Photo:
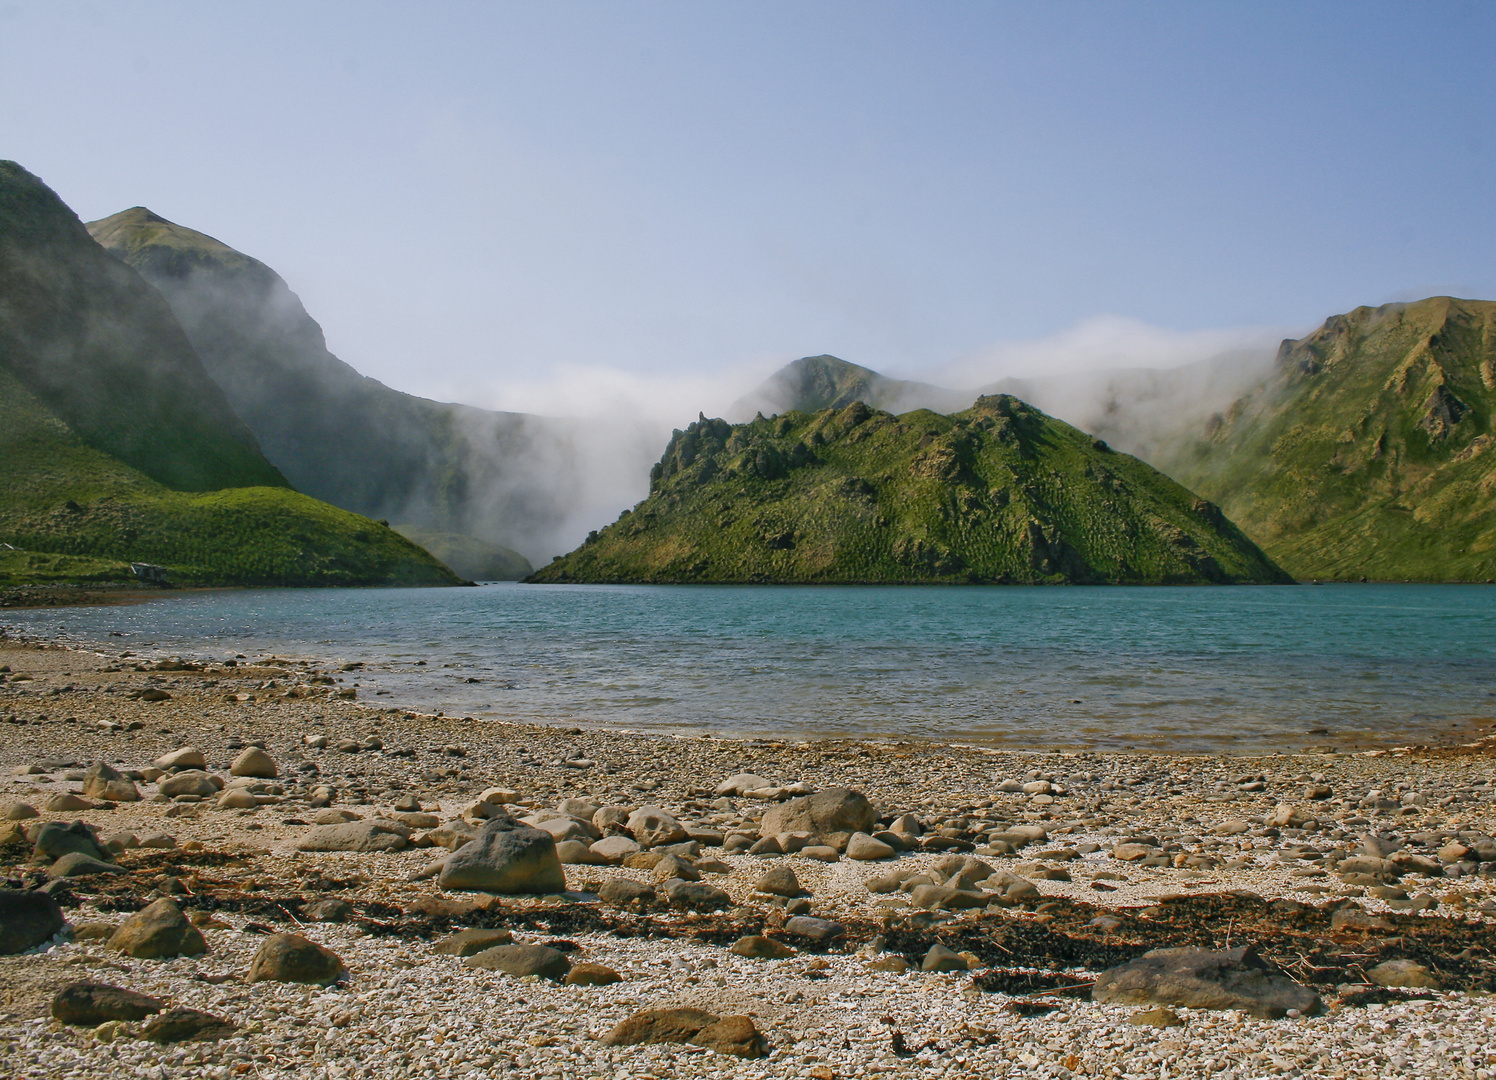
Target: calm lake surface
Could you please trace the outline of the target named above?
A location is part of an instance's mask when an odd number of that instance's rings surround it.
[[[210,657],[288,655],[368,664],[356,676],[362,700],[452,714],[722,735],[905,737],[1050,748],[1106,748],[1254,752],[1327,744],[1375,746],[1476,735],[1471,720],[1496,716],[1496,587],[1373,585],[1268,587],[747,587],[537,586],[501,584],[469,589],[224,591],[171,596],[139,605],[4,612],[0,624],[146,654]]]

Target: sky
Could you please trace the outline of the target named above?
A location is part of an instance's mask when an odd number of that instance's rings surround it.
[[[682,2],[581,3],[99,2],[0,0],[0,152],[38,174],[86,221],[141,204],[264,261],[285,276],[344,360],[401,390],[497,407],[580,412],[642,397],[676,407],[749,385],[788,359],[828,352],[893,375],[951,382],[1121,364],[1172,364],[1305,332],[1336,311],[1440,293],[1496,299],[1496,63],[1496,5],[1488,3],[1080,3]]]

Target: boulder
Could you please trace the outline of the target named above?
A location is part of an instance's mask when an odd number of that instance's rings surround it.
[[[165,959],[186,955],[197,955],[208,951],[206,942],[200,930],[190,923],[174,900],[165,896],[127,918],[108,940],[107,947],[142,959]]]
[[[1123,965],[1102,972],[1091,991],[1096,1002],[1138,1005],[1163,1005],[1220,1010],[1238,1010],[1263,1019],[1281,1018],[1291,1009],[1308,1016],[1321,1011],[1320,997],[1274,969],[1249,946],[1228,951],[1213,951],[1186,947],[1155,949]]]
[[[314,827],[296,843],[296,849],[305,852],[386,852],[403,850],[409,846],[409,834],[406,828],[395,823],[374,820]]]
[[[657,883],[661,883],[674,879],[690,882],[700,881],[701,875],[690,861],[672,854],[663,856],[651,869],[651,879]]]
[[[269,936],[257,951],[251,962],[246,978],[247,982],[269,981],[326,985],[336,981],[344,974],[345,967],[340,957],[334,952],[299,935],[282,933]]]
[[[204,798],[216,795],[222,785],[210,774],[200,769],[187,769],[162,778],[157,786],[160,794],[173,798],[180,795],[190,795]]]
[[[648,885],[629,878],[615,878],[607,881],[597,890],[600,902],[619,907],[625,907],[643,903],[653,903],[656,899],[656,891]]]
[[[512,943],[512,936],[509,930],[498,928],[489,929],[476,928],[456,932],[433,944],[433,951],[439,954],[455,956],[465,958],[494,947]]]
[[[566,883],[554,840],[548,833],[519,823],[506,814],[501,813],[483,824],[477,838],[457,850],[446,859],[438,879],[442,888],[504,893],[553,893],[566,891]]]
[[[0,889],[0,955],[12,955],[30,950],[54,937],[66,924],[61,908],[53,897],[38,892],[7,889]]]
[[[747,935],[734,942],[730,949],[733,954],[744,957],[758,959],[781,959],[795,955],[795,949],[780,942],[762,935]]]
[[[110,856],[89,825],[81,821],[75,821],[69,824],[53,821],[40,826],[32,835],[34,852],[38,857],[54,861],[62,856],[76,852],[107,862]]]
[[[72,793],[63,792],[51,796],[44,805],[43,809],[48,812],[63,813],[93,809],[95,804]]]
[[[588,845],[578,840],[564,840],[556,844],[556,850],[559,861],[564,865],[608,865],[607,861],[594,853]]]
[[[556,811],[563,815],[585,821],[590,822],[601,807],[596,803],[586,799],[576,798],[569,798],[559,801],[556,807]]]
[[[9,821],[18,821],[38,817],[39,813],[32,805],[22,802],[6,802],[0,804],[0,820]]]
[[[120,867],[85,854],[81,852],[71,852],[56,860],[48,869],[47,874],[49,878],[74,878],[100,874],[118,874],[124,872]]]
[[[591,852],[606,865],[617,865],[630,855],[637,854],[640,850],[638,843],[629,837],[622,835],[611,835],[597,841],[590,845]]]
[[[133,781],[106,763],[100,762],[90,767],[85,774],[83,782],[83,793],[87,798],[112,802],[131,802],[140,800],[140,793]]]
[[[236,1032],[236,1026],[229,1021],[198,1010],[177,1008],[161,1013],[149,1020],[142,1028],[140,1034],[143,1039],[163,1044],[190,1041],[208,1041],[232,1037]]]
[[[75,982],[65,986],[54,995],[51,1004],[51,1014],[58,1022],[69,1025],[95,1027],[108,1021],[137,1022],[166,1009],[167,1003],[163,1000],[111,985],[91,982]]]
[[[841,849],[854,833],[871,833],[876,826],[877,814],[869,800],[860,793],[842,788],[830,788],[805,797],[796,798],[772,807],[765,813],[760,826],[761,835],[767,836],[795,832],[810,833]]]
[[[563,815],[555,815],[533,822],[533,827],[549,833],[557,843],[570,840],[582,842],[585,846],[600,838],[600,832],[587,822]]]
[[[599,986],[611,985],[621,981],[621,976],[613,969],[605,965],[593,963],[582,963],[572,967],[563,980],[566,985]]]
[[[228,787],[220,794],[215,804],[218,809],[255,809],[259,804],[256,796],[244,788],[240,787]]]
[[[727,778],[716,787],[716,795],[720,797],[729,796],[739,796],[748,791],[769,788],[775,785],[771,781],[759,775],[751,773],[737,773]]]
[[[426,834],[433,844],[454,851],[469,842],[476,839],[478,835],[478,829],[464,821],[457,820],[444,823],[430,830]]]
[[[639,808],[629,815],[626,825],[628,830],[643,849],[688,841],[688,835],[678,820],[673,816],[659,807],[650,805]]]
[[[767,1055],[767,1044],[748,1016],[735,1016],[721,1018],[696,1008],[646,1010],[633,1014],[613,1028],[602,1040],[604,1044],[617,1046],[668,1043],[690,1043],[742,1058],[759,1058]]]
[[[829,920],[808,916],[795,916],[785,922],[784,931],[805,938],[818,945],[825,945],[846,935],[846,929],[842,924]]]
[[[165,772],[174,772],[184,770],[205,770],[207,762],[204,754],[196,748],[188,746],[172,751],[157,758],[154,762],[155,767]]]
[[[247,777],[271,779],[278,776],[277,764],[264,749],[256,746],[248,746],[233,761],[230,768],[231,775],[237,777]]]
[[[850,859],[864,861],[880,860],[894,857],[897,853],[891,845],[864,832],[855,832],[848,838],[845,855]]]
[[[321,922],[337,923],[345,921],[354,914],[354,908],[345,900],[338,897],[325,897],[313,901],[304,908],[305,916],[312,921]]]
[[[929,972],[940,972],[963,971],[970,969],[967,960],[954,951],[936,941],[927,951],[921,963],[921,970]]]
[[[504,972],[517,977],[536,975],[558,983],[565,979],[571,968],[570,962],[562,952],[547,946],[535,945],[504,944],[491,947],[469,956],[464,962],[464,966]]]
[[[793,870],[788,866],[775,866],[765,872],[759,879],[755,886],[755,890],[761,893],[788,898],[799,897],[805,892]]]
[[[671,879],[664,882],[659,890],[670,905],[696,911],[705,911],[726,909],[734,905],[731,897],[725,890],[700,882],[690,882],[677,879]]]
[[[1378,964],[1366,971],[1367,977],[1372,984],[1387,987],[1440,990],[1444,988],[1439,979],[1424,965],[1409,959],[1392,959]]]

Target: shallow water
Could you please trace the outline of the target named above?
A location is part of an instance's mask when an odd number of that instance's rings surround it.
[[[1375,745],[1447,739],[1476,729],[1469,720],[1496,716],[1496,589],[1485,586],[1366,585],[1269,587],[888,587],[536,586],[501,584],[467,589],[230,591],[172,595],[140,605],[5,612],[0,621],[39,634],[62,635],[140,652],[205,656],[281,654],[366,662],[358,677],[361,699],[454,714],[693,733],[905,737],[1051,748],[1152,748],[1161,750],[1259,752],[1329,743]]]

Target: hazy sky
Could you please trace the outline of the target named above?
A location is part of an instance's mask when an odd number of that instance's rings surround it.
[[[761,372],[799,355],[828,352],[895,374],[928,376],[995,363],[1063,364],[1074,341],[1107,360],[1109,334],[1134,353],[1257,337],[1306,328],[1348,307],[1443,292],[1496,299],[1496,4],[1484,3],[713,3],[151,3],[0,2],[0,151],[43,177],[86,221],[140,203],[268,262],[292,284],[344,360],[402,389],[488,404],[543,405],[547,387],[695,384],[721,373]]]

